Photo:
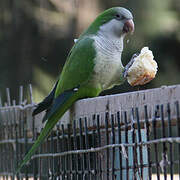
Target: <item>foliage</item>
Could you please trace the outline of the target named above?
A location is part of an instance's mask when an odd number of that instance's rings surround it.
[[[51,88],[56,79],[61,71],[67,55],[74,42],[73,41],[91,22],[96,16],[100,12],[107,8],[114,6],[123,6],[128,8],[133,12],[136,30],[133,36],[126,38],[130,42],[125,44],[125,50],[123,54],[123,63],[126,64],[130,59],[133,53],[138,52],[144,46],[148,46],[152,49],[159,66],[157,78],[147,85],[140,88],[149,88],[180,83],[180,78],[178,74],[180,70],[180,55],[179,51],[180,47],[180,0],[159,0],[143,1],[139,0],[119,1],[115,0],[111,1],[105,0],[44,0],[34,1],[36,0],[25,1],[1,0],[0,3],[0,90],[4,89],[9,86],[12,90],[12,96],[16,98],[18,85],[26,85],[31,82],[35,91],[35,98],[39,101],[41,97],[45,96]],[[124,85],[103,93],[104,94],[123,92],[135,90],[126,83]]]

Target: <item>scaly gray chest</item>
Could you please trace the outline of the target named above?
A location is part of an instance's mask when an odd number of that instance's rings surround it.
[[[95,38],[94,46],[96,50],[96,57],[94,60],[95,65],[94,68],[93,76],[92,80],[94,84],[99,85],[101,86],[102,90],[105,90],[111,88],[115,85],[121,84],[123,81],[122,73],[124,68],[121,61],[121,53],[122,51],[116,47],[116,45],[107,42],[106,40],[98,38]]]

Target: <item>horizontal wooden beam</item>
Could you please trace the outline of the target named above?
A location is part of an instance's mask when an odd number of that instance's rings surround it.
[[[113,95],[103,96],[98,97],[94,98],[83,99],[76,102],[70,109],[61,119],[59,122],[59,125],[64,124],[65,128],[67,127],[67,124],[72,124],[72,121],[77,120],[77,129],[78,127],[78,119],[82,117],[82,121],[86,117],[88,121],[88,127],[93,128],[96,124],[96,119],[98,115],[100,119],[100,126],[103,127],[105,126],[105,117],[107,113],[109,117],[114,114],[115,122],[115,126],[117,123],[117,112],[120,114],[122,129],[124,125],[124,111],[127,115],[127,121],[129,124],[129,129],[133,120],[136,128],[136,118],[132,119],[132,109],[136,110],[138,107],[138,113],[142,128],[144,125],[145,117],[145,113],[144,106],[147,106],[147,112],[148,118],[152,121],[154,114],[157,105],[164,105],[164,113],[166,121],[167,119],[167,104],[169,103],[171,111],[172,125],[176,125],[176,118],[177,114],[175,104],[175,102],[180,100],[180,85],[176,85],[174,86],[164,86],[160,88],[144,90],[142,91],[131,92]],[[44,113],[41,113],[33,118],[32,115],[32,111],[35,105],[36,104],[30,104],[26,105],[19,105],[0,107],[0,125],[7,124],[11,125],[17,123],[15,124],[20,124],[25,122],[25,126],[29,132],[29,136],[32,136],[34,127],[38,132],[43,128],[42,119]],[[160,119],[158,124],[160,125]],[[23,120],[26,119],[26,121]]]

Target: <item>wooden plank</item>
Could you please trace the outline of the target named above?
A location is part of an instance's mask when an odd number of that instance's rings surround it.
[[[171,107],[171,116],[175,118],[176,114],[174,103],[176,101],[180,100],[180,85],[175,85],[177,86],[164,86],[160,88],[146,90],[127,93],[118,94],[114,95],[104,96],[94,98],[90,98],[77,101],[61,120],[60,123],[65,123],[63,124],[71,123],[72,120],[76,120],[80,118],[88,117],[89,122],[88,123],[89,126],[93,126],[93,122],[92,118],[93,114],[100,114],[101,116],[101,120],[100,125],[104,127],[104,114],[105,112],[109,112],[111,114],[115,113],[119,111],[121,114],[125,111],[127,111],[128,118],[128,122],[130,122],[131,118],[131,114],[132,108],[134,108],[138,107],[139,111],[140,119],[141,121],[144,120],[145,115],[144,112],[144,106],[147,105],[149,118],[152,118],[154,116],[154,112],[156,105],[158,105],[170,103]],[[124,124],[123,120],[121,120],[121,123]],[[165,117],[166,119],[166,114]]]
[[[158,105],[170,103],[171,107],[171,115],[175,120],[176,113],[174,102],[180,100],[180,85],[173,86],[164,86],[160,88],[146,90],[126,93],[118,94],[114,95],[102,96],[94,98],[90,98],[77,101],[71,108],[70,110],[66,112],[59,122],[59,124],[64,124],[66,130],[67,124],[72,123],[73,120],[78,120],[79,118],[83,118],[87,117],[88,122],[87,123],[88,127],[93,127],[93,121],[92,117],[95,113],[100,115],[100,126],[104,127],[104,117],[105,112],[109,112],[111,114],[118,112],[122,113],[127,110],[128,121],[130,124],[131,118],[131,112],[132,108],[138,107],[139,109],[140,120],[143,121],[144,119],[144,106],[147,105],[148,109],[148,116],[152,119],[155,107],[158,103]],[[35,104],[29,104],[24,106],[20,105],[12,106],[1,107],[0,110],[0,123],[6,123],[7,119],[7,113],[11,113],[16,112],[17,116],[16,121],[17,125],[19,122],[18,118],[20,113],[24,110],[27,118],[26,123],[29,134],[32,134],[33,122],[32,113]],[[35,117],[34,119],[35,127],[39,133],[43,126],[41,119],[45,113],[41,113]],[[175,121],[171,123],[176,125]],[[122,125],[125,123],[121,120]],[[13,123],[14,121],[10,121]],[[117,124],[117,122],[114,123]],[[166,114],[165,117],[166,119]]]

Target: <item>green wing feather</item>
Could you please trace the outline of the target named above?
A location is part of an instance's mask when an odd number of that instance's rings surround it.
[[[84,37],[76,42],[76,43],[73,47],[69,55],[59,79],[59,81],[56,90],[55,96],[57,96],[66,90],[72,89],[86,83],[91,76],[94,66],[94,59],[96,55],[96,52],[93,46],[94,39],[88,37]]]
[[[23,160],[19,165],[16,171],[17,174],[23,166],[30,160],[32,156],[41,144],[50,133],[51,131],[58,121],[74,102],[80,98],[87,97],[92,93],[94,89],[88,88],[86,87],[86,83],[90,77],[92,73],[94,65],[93,59],[94,59],[96,54],[93,45],[93,39],[86,37],[78,41],[74,46],[71,51],[69,57],[68,55],[67,61],[64,67],[57,85],[55,94],[55,98],[53,102],[52,107],[48,113],[49,113],[47,122],[41,133],[29,151],[25,156]],[[76,87],[80,87],[78,91],[76,91],[72,90]],[[93,95],[98,95],[99,91],[98,91]]]

